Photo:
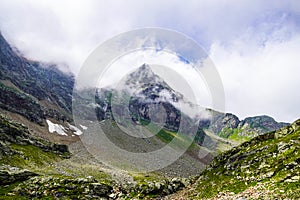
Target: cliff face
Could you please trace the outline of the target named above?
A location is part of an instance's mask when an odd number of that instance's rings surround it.
[[[1,87],[1,108],[16,112],[24,116],[30,120],[41,124],[43,119],[47,116],[52,117],[56,117],[59,119],[70,118],[72,103],[72,91],[74,83],[74,79],[73,76],[67,75],[58,70],[55,65],[47,64],[28,60],[16,54],[0,33],[0,81],[2,82]],[[50,108],[44,105],[41,105],[41,101],[44,101],[55,106],[56,108]],[[33,111],[31,113],[25,106],[32,107]],[[20,109],[21,105],[24,109]]]

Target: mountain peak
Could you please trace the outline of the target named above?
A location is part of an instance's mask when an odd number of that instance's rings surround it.
[[[145,63],[139,67],[139,69],[146,70],[151,70],[151,68],[149,64]]]
[[[141,79],[146,78],[146,79],[149,78],[154,78],[152,77],[157,76],[152,70],[149,64],[144,63],[143,65],[139,67],[136,71],[130,74],[131,78],[136,77],[137,79],[137,77]]]
[[[174,103],[179,101],[179,99],[183,99],[183,95],[176,91],[166,83],[162,77],[153,72],[151,66],[145,63],[131,73],[127,75],[126,79],[124,79],[124,84],[122,84],[123,89],[133,92],[136,95],[143,100],[147,99],[147,101],[161,101],[165,102]]]
[[[152,83],[156,83],[165,84],[162,78],[161,78],[153,72],[149,64],[144,63],[144,64],[139,67],[138,69],[131,73],[127,75],[126,81],[126,85],[136,85],[134,86],[148,84]]]

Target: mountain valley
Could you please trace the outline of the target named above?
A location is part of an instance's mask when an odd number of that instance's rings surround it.
[[[300,160],[299,149],[299,120],[290,124],[276,121],[270,116],[253,116],[241,120],[234,114],[221,112],[190,103],[183,95],[173,89],[160,77],[151,70],[151,66],[144,64],[126,77],[118,90],[110,87],[102,88],[86,88],[80,91],[74,89],[75,77],[60,71],[56,65],[29,60],[17,54],[0,33],[0,199],[102,199],[208,199],[264,198],[295,199],[300,198],[299,193]],[[124,157],[124,161],[110,166],[100,160],[86,144],[86,138],[94,128],[91,122],[96,122],[100,126],[115,145],[130,152],[140,153],[157,150],[169,144],[174,140],[180,141],[174,145],[189,144],[185,152],[173,163],[158,170],[144,173],[137,170],[123,170],[124,165],[137,165]],[[145,134],[144,138],[127,135],[125,130],[132,130],[137,127],[143,130],[135,134]],[[179,103],[193,110],[200,109],[199,115],[191,115],[188,110],[180,109]],[[73,116],[76,111],[82,123],[75,123]],[[112,158],[120,155],[114,155],[109,152],[99,152]],[[205,113],[205,118],[201,112]]]

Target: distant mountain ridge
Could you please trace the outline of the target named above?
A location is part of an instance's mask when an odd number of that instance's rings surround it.
[[[168,116],[173,115],[174,119],[167,118],[167,123],[169,123],[169,128],[176,130],[176,126],[180,123],[180,112],[184,111],[175,106],[180,103],[189,106],[191,110],[199,106],[185,100],[182,94],[174,90],[160,77],[154,73],[149,65],[144,64],[133,72],[129,74],[122,81],[116,89],[111,89],[105,88],[97,90],[97,103],[103,106],[98,108],[102,116],[98,115],[102,119],[108,116],[112,116],[110,108],[111,107],[109,102],[112,94],[118,94],[117,90],[123,91],[123,94],[118,98],[123,98],[128,91],[127,97],[131,96],[130,101],[129,109],[131,112],[134,121],[138,121],[138,118],[142,118],[142,120],[150,120],[149,115],[149,104],[162,104],[165,109],[167,109]],[[287,123],[277,122],[271,117],[265,115],[261,116],[248,117],[241,121],[236,115],[229,113],[223,113],[209,109],[202,109],[202,115],[211,115],[207,118],[201,118],[201,113],[198,114],[199,120],[199,129],[207,129],[214,134],[228,139],[231,136],[235,138],[250,138],[268,132],[276,130],[289,124]],[[158,110],[156,113],[160,113]],[[172,111],[173,114],[169,113]]]
[[[272,117],[264,115],[260,116],[248,117],[243,120],[239,120],[239,119],[236,115],[229,113],[222,113],[214,111],[210,109],[209,110],[211,113],[212,119],[208,122],[206,126],[211,125],[207,128],[214,133],[224,138],[237,137],[241,137],[239,138],[246,137],[251,138],[262,134],[276,130],[288,125],[288,123],[276,122]]]
[[[53,65],[30,61],[17,55],[0,33],[0,87],[1,93],[0,108],[22,115],[32,121],[39,124],[45,124],[45,119],[48,117],[63,121],[72,121],[72,95],[74,83],[74,77],[61,72]],[[142,97],[154,102],[154,101],[165,102],[164,107],[173,112],[175,117],[167,123],[173,124],[173,128],[176,128],[176,123],[179,123],[179,111],[175,106],[178,101],[184,102],[183,95],[175,91],[162,79],[152,71],[150,65],[144,64],[135,71],[128,75],[123,86],[128,89],[135,90],[132,94],[136,96],[130,99],[132,119],[136,121],[139,114],[145,119],[149,119],[148,113],[141,113],[137,110],[145,109],[144,101]],[[222,137],[227,138],[234,134],[238,134],[238,137],[250,137],[280,128],[288,124],[285,123],[278,123],[270,117],[266,116],[262,116],[250,117],[240,121],[234,114],[216,112],[210,109],[205,110],[211,115],[211,120],[201,120],[199,124],[200,128],[207,128],[213,133]],[[99,106],[95,108],[99,119],[104,119],[111,115],[109,114],[110,104],[108,95],[110,95],[109,89],[97,90],[96,99]]]

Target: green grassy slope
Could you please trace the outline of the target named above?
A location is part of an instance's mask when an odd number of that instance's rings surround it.
[[[300,148],[300,119],[291,125],[276,131],[259,136],[243,144],[217,156],[209,167],[202,173],[192,189],[188,193],[189,198],[193,199],[212,198],[219,198],[223,195],[233,199],[240,195],[248,195],[247,191],[252,190],[257,193],[259,198],[285,198],[300,199],[300,156],[299,152]]]

